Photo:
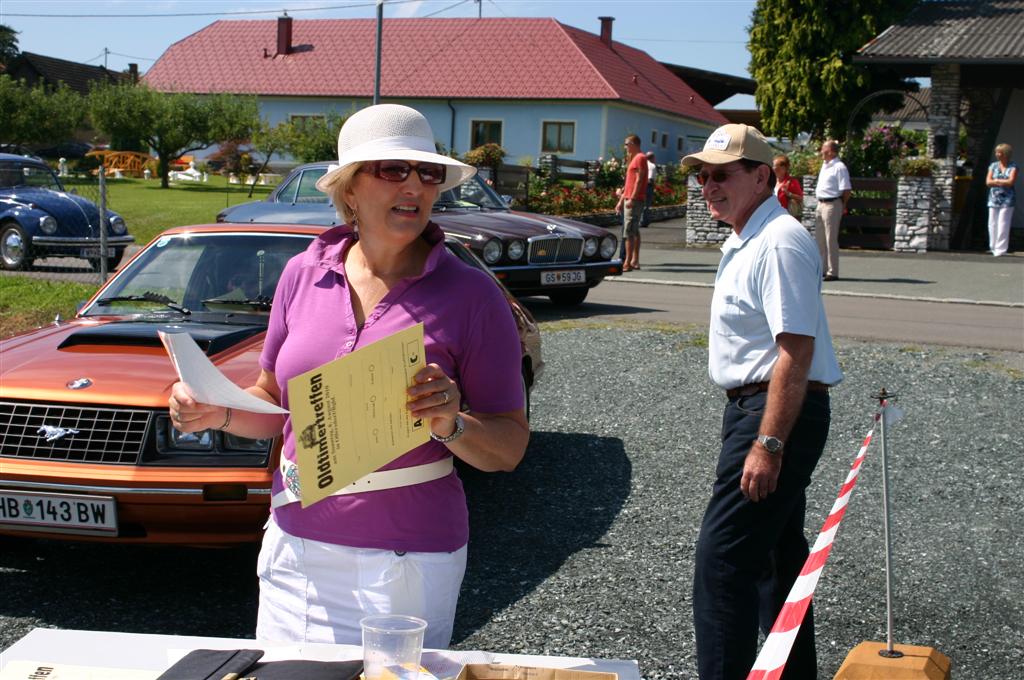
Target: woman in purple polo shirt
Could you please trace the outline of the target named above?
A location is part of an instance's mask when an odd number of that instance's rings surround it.
[[[388,612],[417,616],[428,622],[424,646],[444,649],[450,642],[459,590],[465,570],[469,520],[463,487],[451,464],[453,454],[483,471],[509,471],[522,460],[529,436],[519,372],[520,344],[516,325],[502,293],[485,274],[466,265],[445,250],[442,230],[428,219],[438,194],[471,178],[476,169],[434,152],[434,137],[426,118],[410,107],[388,104],[367,107],[348,118],[339,135],[339,161],[316,185],[331,196],[347,224],[326,231],[286,266],[277,288],[261,361],[261,376],[249,392],[288,408],[287,379],[423,321],[427,364],[410,389],[410,412],[429,421],[432,439],[367,477],[374,491],[335,494],[303,510],[290,468],[296,452],[290,418],[236,411],[195,402],[184,384],[175,384],[169,403],[174,425],[185,432],[216,428],[256,439],[284,434],[282,473],[275,473],[272,513],[258,561],[260,596],[257,639],[360,644],[360,617]]]

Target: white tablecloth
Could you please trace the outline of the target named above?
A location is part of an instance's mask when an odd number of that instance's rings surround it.
[[[0,654],[0,670],[16,661],[30,661],[124,669],[163,671],[191,649],[261,649],[266,651],[263,661],[290,659],[306,659],[328,661],[362,658],[362,651],[360,646],[319,644],[290,645],[243,639],[162,635],[37,628]],[[475,651],[424,650],[422,665],[441,677],[452,677],[450,669],[463,663],[494,663],[555,668],[616,672],[621,680],[641,680],[636,661],[492,653]]]

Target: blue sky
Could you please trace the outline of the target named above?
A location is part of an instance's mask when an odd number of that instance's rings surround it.
[[[272,19],[284,9],[299,22],[304,18],[375,18],[376,0],[102,0],[0,0],[0,22],[17,30],[20,50],[101,66],[124,71],[130,62],[138,63],[141,71],[146,71],[168,46],[219,19]],[[614,16],[613,39],[643,50],[660,61],[742,76],[748,76],[747,30],[755,0],[439,0],[386,0],[384,9],[385,31],[387,18],[436,16],[449,17],[552,17],[568,25],[599,34],[599,16]],[[719,105],[726,108],[753,108],[753,97],[740,94]]]

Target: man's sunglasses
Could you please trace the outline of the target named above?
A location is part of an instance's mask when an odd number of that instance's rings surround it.
[[[743,167],[739,167],[732,170],[715,169],[710,172],[703,170],[697,174],[698,185],[703,186],[710,180],[720,184],[726,181],[730,175],[734,174],[744,169]]]
[[[382,160],[366,163],[360,168],[360,172],[365,172],[383,180],[391,182],[403,182],[408,178],[411,172],[415,171],[422,183],[426,185],[438,185],[444,183],[446,179],[446,166],[440,163],[424,162],[419,163],[415,166],[403,160]]]

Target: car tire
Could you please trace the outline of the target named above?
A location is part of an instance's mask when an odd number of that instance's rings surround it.
[[[124,248],[116,248],[113,255],[109,256],[107,260],[107,272],[109,273],[115,271],[122,259],[124,252]],[[101,263],[99,258],[89,258],[89,263],[94,271],[99,272],[101,268]]]
[[[575,306],[583,303],[589,291],[589,288],[583,287],[575,287],[549,291],[548,295],[552,303],[558,306]]]
[[[524,364],[521,374],[521,382],[524,398],[524,407],[527,420],[529,423],[531,412],[531,401],[527,370],[526,366]]]
[[[31,268],[34,259],[32,254],[31,241],[23,228],[15,222],[5,222],[0,227],[0,265],[6,270],[26,270]]]

